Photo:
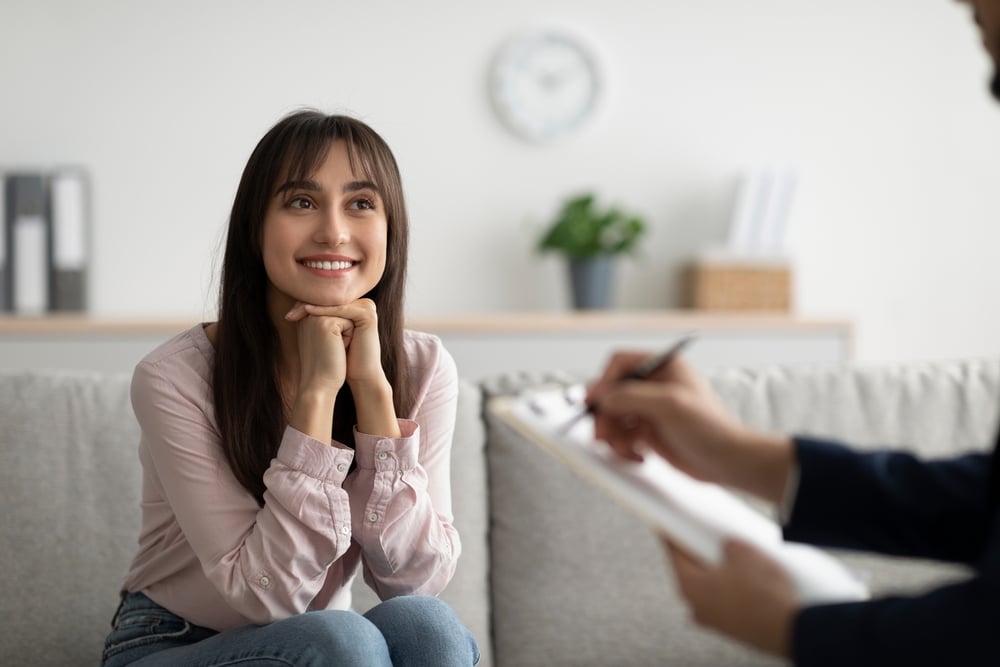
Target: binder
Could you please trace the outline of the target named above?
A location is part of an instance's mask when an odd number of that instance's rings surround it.
[[[7,272],[6,276],[9,310],[18,314],[29,315],[42,315],[48,310],[49,292],[50,220],[49,213],[48,186],[46,176],[37,173],[8,174],[5,179],[6,237]]]
[[[593,439],[593,422],[589,416],[573,421],[582,412],[585,389],[581,384],[568,387],[538,388],[517,396],[501,396],[491,400],[487,408],[493,416],[567,466],[581,478],[602,491],[657,532],[667,535],[689,554],[705,562],[718,564],[721,560],[722,542],[728,538],[737,538],[752,544],[780,563],[795,582],[800,601],[807,604],[863,600],[869,596],[867,587],[839,561],[813,546],[783,541],[780,527],[772,520],[721,486],[693,479],[658,456],[650,454],[641,462],[627,461],[614,454],[610,447]]]
[[[86,309],[88,265],[87,184],[85,174],[78,170],[64,170],[53,173],[50,182],[50,200],[52,241],[51,266],[48,295],[50,310],[64,312],[80,312]]]
[[[0,188],[0,313],[9,312],[11,307],[11,297],[9,290],[12,283],[7,249],[9,245],[8,232],[8,217],[6,191],[6,186]],[[2,180],[2,173],[0,173],[0,180]]]

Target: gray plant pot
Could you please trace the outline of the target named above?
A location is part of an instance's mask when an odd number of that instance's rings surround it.
[[[611,255],[599,255],[592,258],[582,259],[569,259],[570,282],[572,291],[573,305],[574,309],[605,309],[611,307],[614,279],[615,257]]]

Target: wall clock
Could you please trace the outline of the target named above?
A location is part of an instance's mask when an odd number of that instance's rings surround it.
[[[601,83],[595,55],[580,41],[567,33],[555,31],[538,31],[517,36],[502,46],[493,64],[490,77],[490,92],[495,109],[506,126],[522,138],[543,144],[578,130],[593,114],[600,98]]]

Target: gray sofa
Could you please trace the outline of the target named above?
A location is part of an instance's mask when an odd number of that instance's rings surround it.
[[[509,374],[476,385],[463,381],[452,468],[456,520],[465,549],[457,575],[444,595],[479,638],[483,654],[481,665],[505,667],[608,665],[748,666],[781,664],[694,627],[677,599],[659,544],[644,526],[489,415],[484,407],[491,396],[519,391],[542,381],[574,381],[572,374]],[[116,590],[134,549],[138,523],[137,429],[128,399],[128,376],[68,373],[0,374],[0,482],[5,503],[0,518],[0,555],[5,583],[0,599],[0,665],[95,665],[117,601]],[[995,426],[1000,388],[1000,363],[991,359],[902,365],[777,367],[755,371],[734,369],[711,373],[711,380],[728,406],[747,423],[770,430],[806,432],[843,437],[860,447],[904,445],[931,457],[988,446]],[[916,589],[965,574],[958,568],[932,563],[841,553],[840,557],[868,577],[873,590]],[[355,586],[355,606],[364,609],[375,600],[360,579]]]

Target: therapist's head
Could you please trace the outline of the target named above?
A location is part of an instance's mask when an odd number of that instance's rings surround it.
[[[1000,101],[1000,0],[957,0],[972,7],[975,20],[979,26],[984,46],[990,55],[994,63],[994,72],[991,82],[991,92]]]

